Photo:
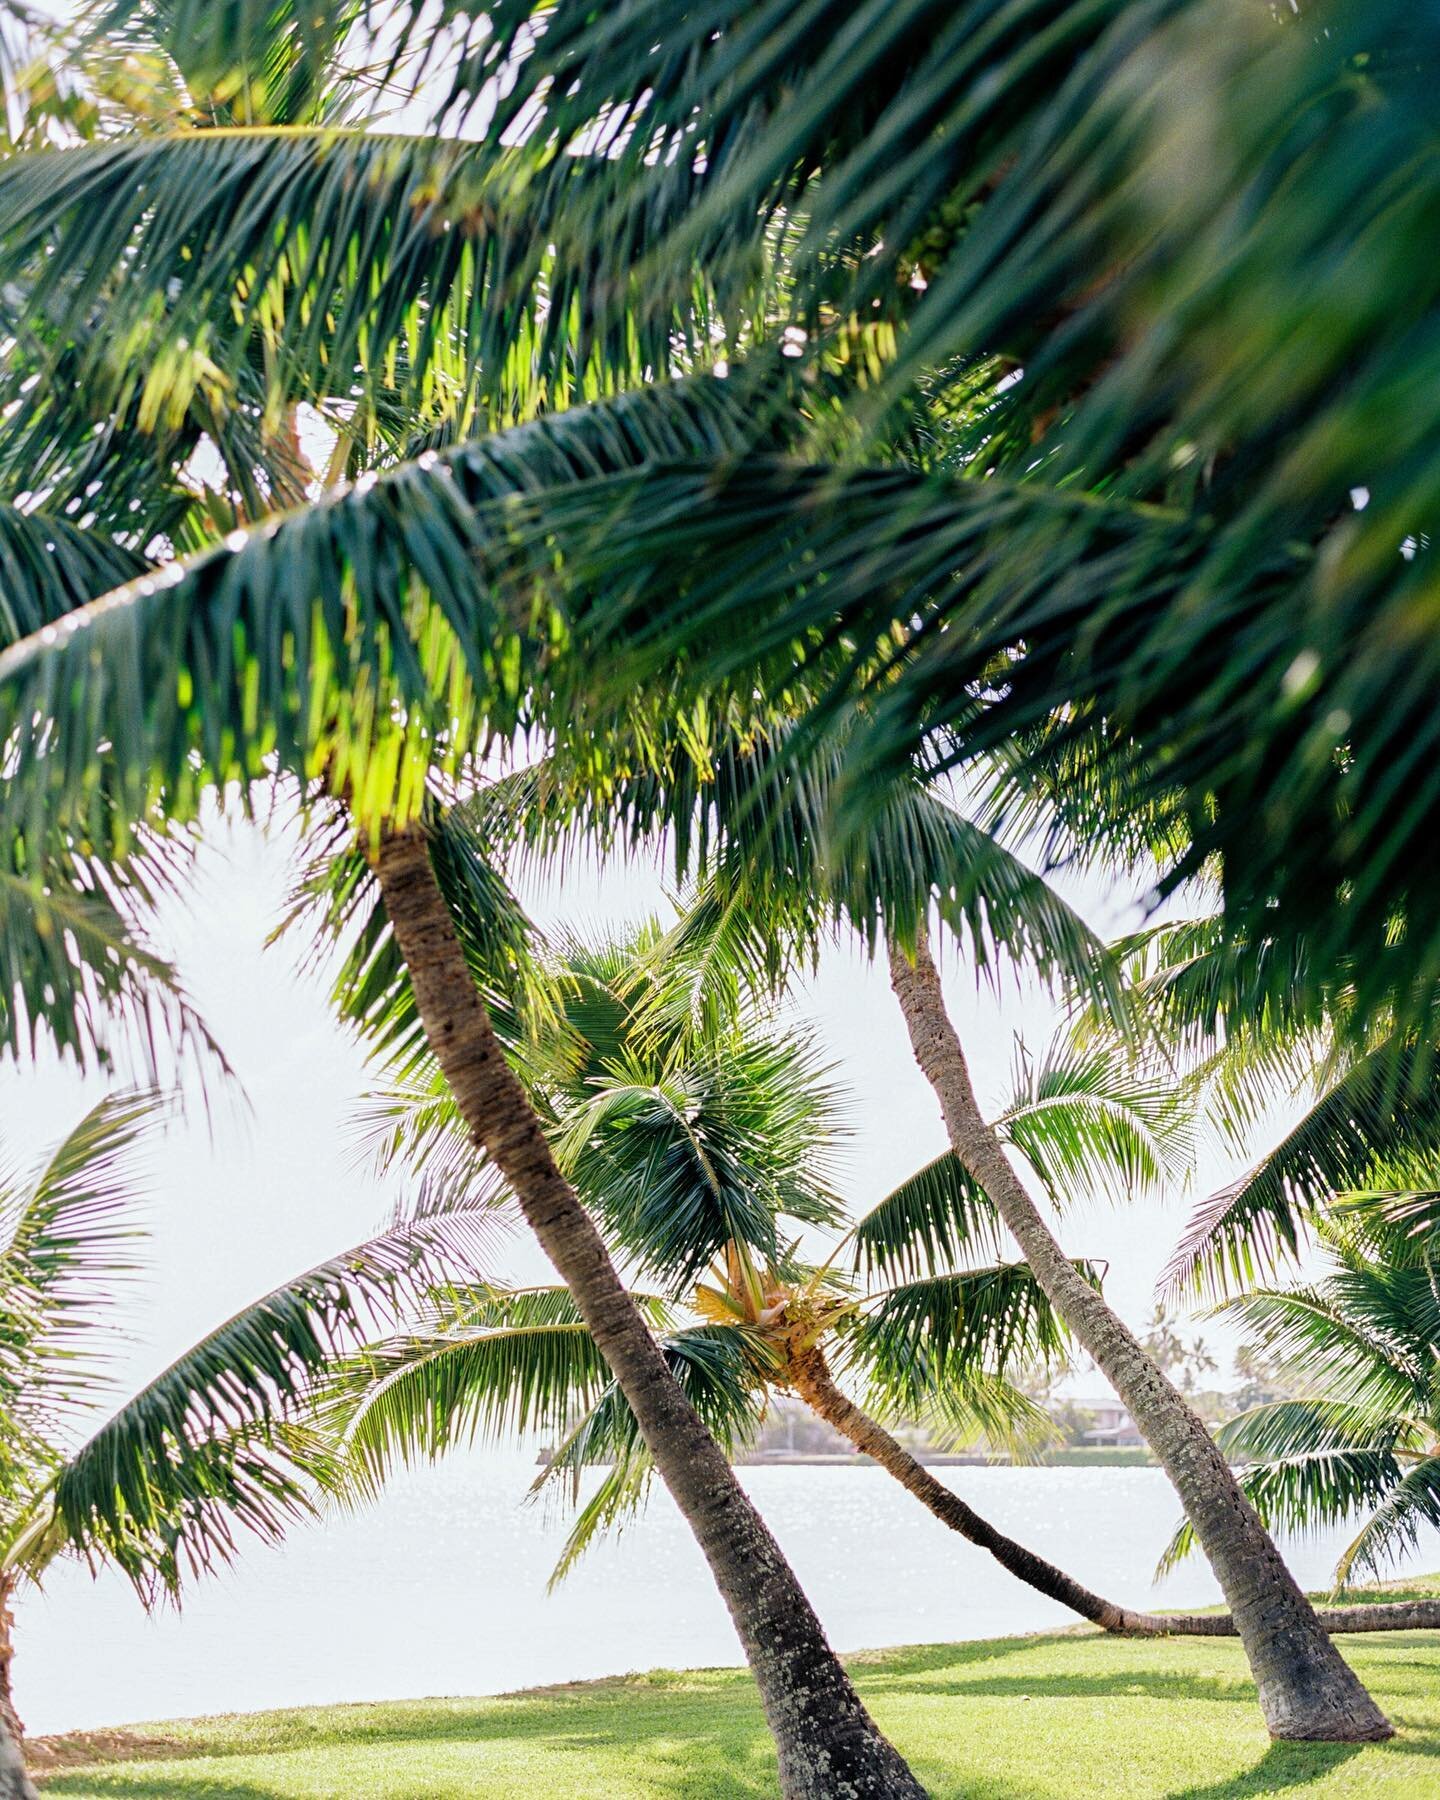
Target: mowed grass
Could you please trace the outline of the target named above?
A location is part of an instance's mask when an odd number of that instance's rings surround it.
[[[1399,1727],[1395,1741],[1374,1746],[1272,1744],[1267,1738],[1238,1644],[1215,1640],[1123,1641],[1082,1629],[1074,1632],[866,1653],[849,1660],[865,1700],[937,1800],[1222,1800],[1249,1795],[1440,1797],[1440,1634],[1386,1634],[1342,1640],[1344,1651]],[[753,1688],[743,1670],[652,1673],[487,1699],[448,1699],[304,1709],[168,1723],[44,1741],[36,1758],[46,1796],[130,1796],[137,1800],[457,1800],[479,1796],[508,1800],[716,1800],[777,1794],[773,1757]]]

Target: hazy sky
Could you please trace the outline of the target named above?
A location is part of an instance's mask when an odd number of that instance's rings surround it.
[[[286,898],[288,851],[283,830],[220,824],[209,834],[193,892],[163,915],[161,937],[243,1084],[248,1107],[220,1092],[209,1116],[192,1090],[186,1114],[154,1140],[148,1153],[153,1196],[147,1273],[126,1297],[122,1311],[133,1341],[119,1350],[127,1380],[144,1378],[233,1310],[302,1269],[367,1236],[378,1226],[400,1190],[377,1179],[356,1146],[355,1106],[368,1087],[364,1057],[328,1014],[323,980],[296,970],[298,945],[264,946]],[[815,1026],[846,1091],[854,1135],[841,1153],[840,1185],[862,1208],[944,1147],[938,1106],[915,1066],[883,968],[869,965],[858,949],[836,949],[794,996],[795,1011]],[[1108,1295],[1133,1324],[1144,1319],[1157,1276],[1195,1199],[1235,1173],[1234,1165],[1211,1152],[1192,1191],[1129,1206],[1096,1201],[1066,1218],[1061,1235],[1071,1253],[1109,1259]],[[1004,1092],[1018,1031],[1037,1048],[1048,1038],[1053,1013],[1044,995],[1007,977],[998,998],[951,954],[946,959],[947,989],[984,1104],[996,1104]],[[106,1086],[45,1058],[37,1069],[6,1065],[0,1081],[0,1123],[10,1161],[28,1159],[61,1134]],[[539,923],[585,927],[666,909],[666,882],[653,868],[580,869],[524,893]],[[1071,896],[1103,930],[1135,923],[1122,896],[1073,889]],[[500,1275],[545,1279],[548,1268],[535,1245],[519,1235],[502,1251]],[[1080,1378],[1082,1388],[1104,1391],[1094,1374]]]

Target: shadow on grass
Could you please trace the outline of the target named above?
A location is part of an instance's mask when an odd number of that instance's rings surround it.
[[[71,1795],[83,1800],[95,1800],[99,1793],[125,1795],[130,1800],[279,1800],[279,1789],[233,1781],[200,1781],[188,1775],[169,1776],[153,1770],[118,1772],[106,1770],[103,1790],[95,1787],[96,1771],[46,1778],[42,1783],[42,1795]]]
[[[1173,1674],[1133,1669],[1106,1675],[1075,1673],[1047,1676],[1039,1674],[991,1675],[931,1681],[871,1681],[864,1684],[866,1693],[965,1698],[969,1697],[1086,1699],[1107,1697],[1156,1699],[1166,1702],[1204,1701],[1256,1706],[1255,1687],[1246,1680],[1179,1672]]]
[[[1361,1752],[1366,1745],[1276,1742],[1272,1743],[1254,1766],[1242,1774],[1230,1776],[1221,1781],[1171,1790],[1166,1800],[1243,1800],[1249,1796],[1269,1795],[1305,1787],[1323,1778]]]

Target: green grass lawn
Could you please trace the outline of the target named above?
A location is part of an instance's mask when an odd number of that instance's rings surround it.
[[[1362,1747],[1270,1744],[1238,1645],[1215,1640],[1121,1641],[1083,1629],[1074,1632],[867,1653],[850,1661],[864,1698],[935,1796],[978,1800],[1218,1800],[1249,1796],[1440,1796],[1440,1636],[1416,1633],[1349,1638],[1343,1648],[1399,1728],[1391,1744]],[[449,1699],[305,1709],[170,1723],[46,1741],[37,1747],[46,1796],[131,1796],[138,1800],[416,1800],[483,1796],[501,1800],[710,1800],[777,1793],[770,1747],[751,1683],[741,1670],[654,1673],[486,1699]]]

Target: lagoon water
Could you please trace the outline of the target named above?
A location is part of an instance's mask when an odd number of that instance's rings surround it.
[[[476,1449],[398,1478],[377,1507],[303,1528],[279,1548],[253,1544],[230,1572],[194,1585],[181,1612],[147,1618],[125,1581],[66,1565],[18,1602],[15,1674],[19,1711],[33,1733],[268,1706],[492,1692],[653,1667],[734,1663],[741,1659],[731,1624],[681,1518],[658,1485],[647,1512],[615,1540],[598,1545],[556,1592],[545,1592],[566,1520],[524,1500],[535,1471],[533,1453]],[[742,1480],[784,1547],[840,1650],[1007,1634],[1074,1622],[1070,1614],[1014,1581],[988,1557],[946,1531],[878,1468],[786,1465],[742,1469]],[[1156,1591],[1149,1577],[1178,1516],[1173,1494],[1159,1469],[944,1468],[935,1472],[999,1526],[1108,1596],[1134,1604],[1193,1605],[1219,1598],[1207,1568],[1193,1560]],[[1346,1533],[1330,1532],[1285,1546],[1293,1568],[1307,1586],[1324,1586]],[[1429,1541],[1414,1567],[1440,1566],[1440,1541]]]

